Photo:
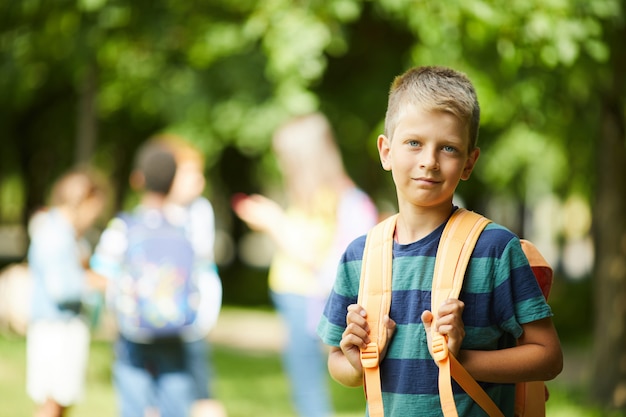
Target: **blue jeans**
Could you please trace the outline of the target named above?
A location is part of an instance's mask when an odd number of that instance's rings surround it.
[[[133,343],[120,338],[116,344],[116,357],[113,367],[113,373],[114,383],[119,401],[120,413],[121,417],[142,417],[147,408],[155,408],[159,410],[161,417],[185,417],[189,415],[192,404],[195,398],[195,388],[193,379],[186,367],[184,345],[179,341],[173,341],[144,344]]]
[[[293,400],[298,414],[302,417],[329,417],[332,413],[331,399],[328,386],[327,355],[322,348],[320,340],[309,324],[314,320],[318,322],[319,318],[310,317],[312,314],[316,315],[319,310],[315,304],[316,300],[296,294],[287,294],[272,292],[271,297],[279,313],[284,320],[288,331],[287,345],[283,353],[283,364],[291,384]]]
[[[213,398],[213,394],[209,387],[212,379],[213,372],[209,358],[210,350],[207,340],[201,339],[200,340],[184,343],[187,369],[194,380],[194,396],[198,400]]]

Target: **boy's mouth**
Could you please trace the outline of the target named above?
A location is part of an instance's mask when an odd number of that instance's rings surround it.
[[[419,177],[417,178],[413,178],[413,180],[421,183],[436,184],[438,184],[440,181],[434,178],[428,177]]]

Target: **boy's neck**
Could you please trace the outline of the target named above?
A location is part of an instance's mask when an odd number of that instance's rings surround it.
[[[420,208],[410,207],[406,209],[401,208],[397,222],[395,235],[394,237],[397,242],[401,244],[408,244],[419,240],[427,236],[448,219],[452,211],[453,207],[452,203],[432,208]]]

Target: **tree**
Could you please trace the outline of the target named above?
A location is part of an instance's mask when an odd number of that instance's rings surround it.
[[[594,271],[596,312],[594,323],[594,339],[592,385],[593,396],[600,404],[608,404],[626,411],[626,367],[615,365],[626,363],[626,252],[626,167],[626,66],[626,52],[622,44],[626,38],[626,26],[623,21],[606,23],[606,38],[612,52],[610,62],[605,81],[601,90],[599,103],[601,112],[597,158],[595,162],[597,175],[594,213],[594,222],[595,250],[597,257]],[[622,12],[626,11],[626,3],[622,2]]]

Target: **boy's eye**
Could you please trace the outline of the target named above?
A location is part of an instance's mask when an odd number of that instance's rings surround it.
[[[414,147],[415,147],[419,146],[419,142],[416,140],[408,140],[407,142],[409,146]]]
[[[443,146],[443,148],[444,152],[449,152],[451,153],[456,152],[456,148],[452,146],[448,145]]]

